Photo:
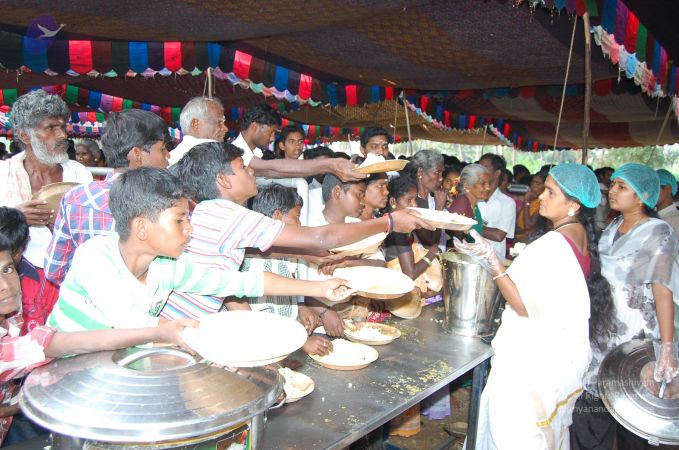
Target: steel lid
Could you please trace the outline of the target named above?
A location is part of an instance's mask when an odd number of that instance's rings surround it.
[[[663,398],[657,397],[661,385],[653,380],[652,375],[655,356],[652,339],[635,339],[616,347],[603,360],[599,370],[598,382],[601,399],[609,411],[625,428],[655,444],[659,443],[673,445],[679,444],[679,379],[675,378],[666,388]]]
[[[280,397],[283,387],[283,379],[274,368],[259,368],[239,369],[235,372],[197,362],[189,353],[173,348],[156,348],[146,349],[133,348],[123,350],[103,352],[61,359],[33,371],[27,378],[22,388],[19,405],[24,414],[40,425],[57,433],[100,441],[145,443],[193,437],[218,431],[244,422],[269,408]]]

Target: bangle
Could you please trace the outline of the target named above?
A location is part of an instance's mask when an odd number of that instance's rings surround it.
[[[420,259],[423,260],[427,263],[428,266],[430,266],[432,265],[432,261],[426,256],[424,256]]]
[[[505,276],[508,276],[508,274],[505,270],[497,275],[492,277],[493,282],[494,281]]]
[[[387,219],[387,226],[386,233],[389,234],[390,234],[393,229],[394,222],[391,213],[387,213],[386,215]]]

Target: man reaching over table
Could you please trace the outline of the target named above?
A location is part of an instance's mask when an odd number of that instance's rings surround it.
[[[266,104],[250,106],[244,115],[241,124],[241,133],[232,143],[243,151],[243,162],[254,170],[256,176],[271,178],[283,178],[306,177],[331,172],[344,181],[361,180],[365,175],[354,172],[355,164],[343,159],[295,160],[262,160],[262,148],[267,147],[274,139],[276,131],[281,124],[281,118],[277,111]],[[184,137],[181,143],[170,153],[170,164],[174,165],[187,152],[197,144],[212,141],[222,142],[227,129],[224,123],[224,112],[220,102],[216,99],[198,97],[189,101],[180,114],[180,122]]]

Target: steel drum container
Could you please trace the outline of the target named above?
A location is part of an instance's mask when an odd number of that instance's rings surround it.
[[[275,368],[257,368],[239,369],[234,372],[198,362],[191,354],[173,348],[131,349],[102,352],[61,359],[33,371],[27,378],[21,392],[19,405],[24,414],[38,424],[52,431],[52,449],[130,450],[191,449],[226,449],[235,444],[243,445],[235,448],[257,449],[261,444],[266,411],[282,396],[283,380]]]
[[[439,255],[443,266],[444,290],[444,329],[453,333],[468,336],[481,337],[493,334],[495,320],[502,298],[496,284],[487,270],[468,255],[452,252],[447,252]]]
[[[675,378],[672,382],[666,386],[663,398],[659,398],[660,383],[656,383],[652,377],[655,355],[652,339],[636,339],[622,344],[611,351],[603,360],[600,367],[598,377],[599,392],[604,405],[618,422],[635,434],[647,440],[652,445],[664,444],[679,445],[679,379]]]

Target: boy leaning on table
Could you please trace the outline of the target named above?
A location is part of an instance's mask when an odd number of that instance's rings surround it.
[[[158,326],[137,329],[115,330],[104,330],[69,333],[59,333],[53,328],[45,326],[36,326],[26,334],[19,336],[23,317],[19,311],[21,304],[21,287],[18,270],[12,257],[13,244],[5,234],[0,233],[0,446],[3,442],[15,417],[19,412],[17,401],[22,377],[26,376],[31,370],[62,356],[106,350],[112,350],[152,342],[169,342],[179,345],[183,344],[179,333],[186,326],[193,326],[195,322],[189,319],[170,321]],[[15,444],[20,441],[22,435],[15,432]]]
[[[93,237],[77,249],[70,269],[60,289],[60,295],[47,323],[61,331],[74,331],[113,328],[133,328],[155,326],[165,321],[158,316],[173,288],[206,295],[226,296],[230,295],[243,296],[311,294],[337,301],[350,294],[343,280],[334,279],[323,282],[292,280],[269,273],[243,273],[210,268],[193,263],[185,258],[178,259],[189,242],[192,229],[188,217],[188,200],[181,182],[166,170],[153,168],[141,168],[124,173],[112,183],[110,194],[110,209],[115,221],[115,235]]]

